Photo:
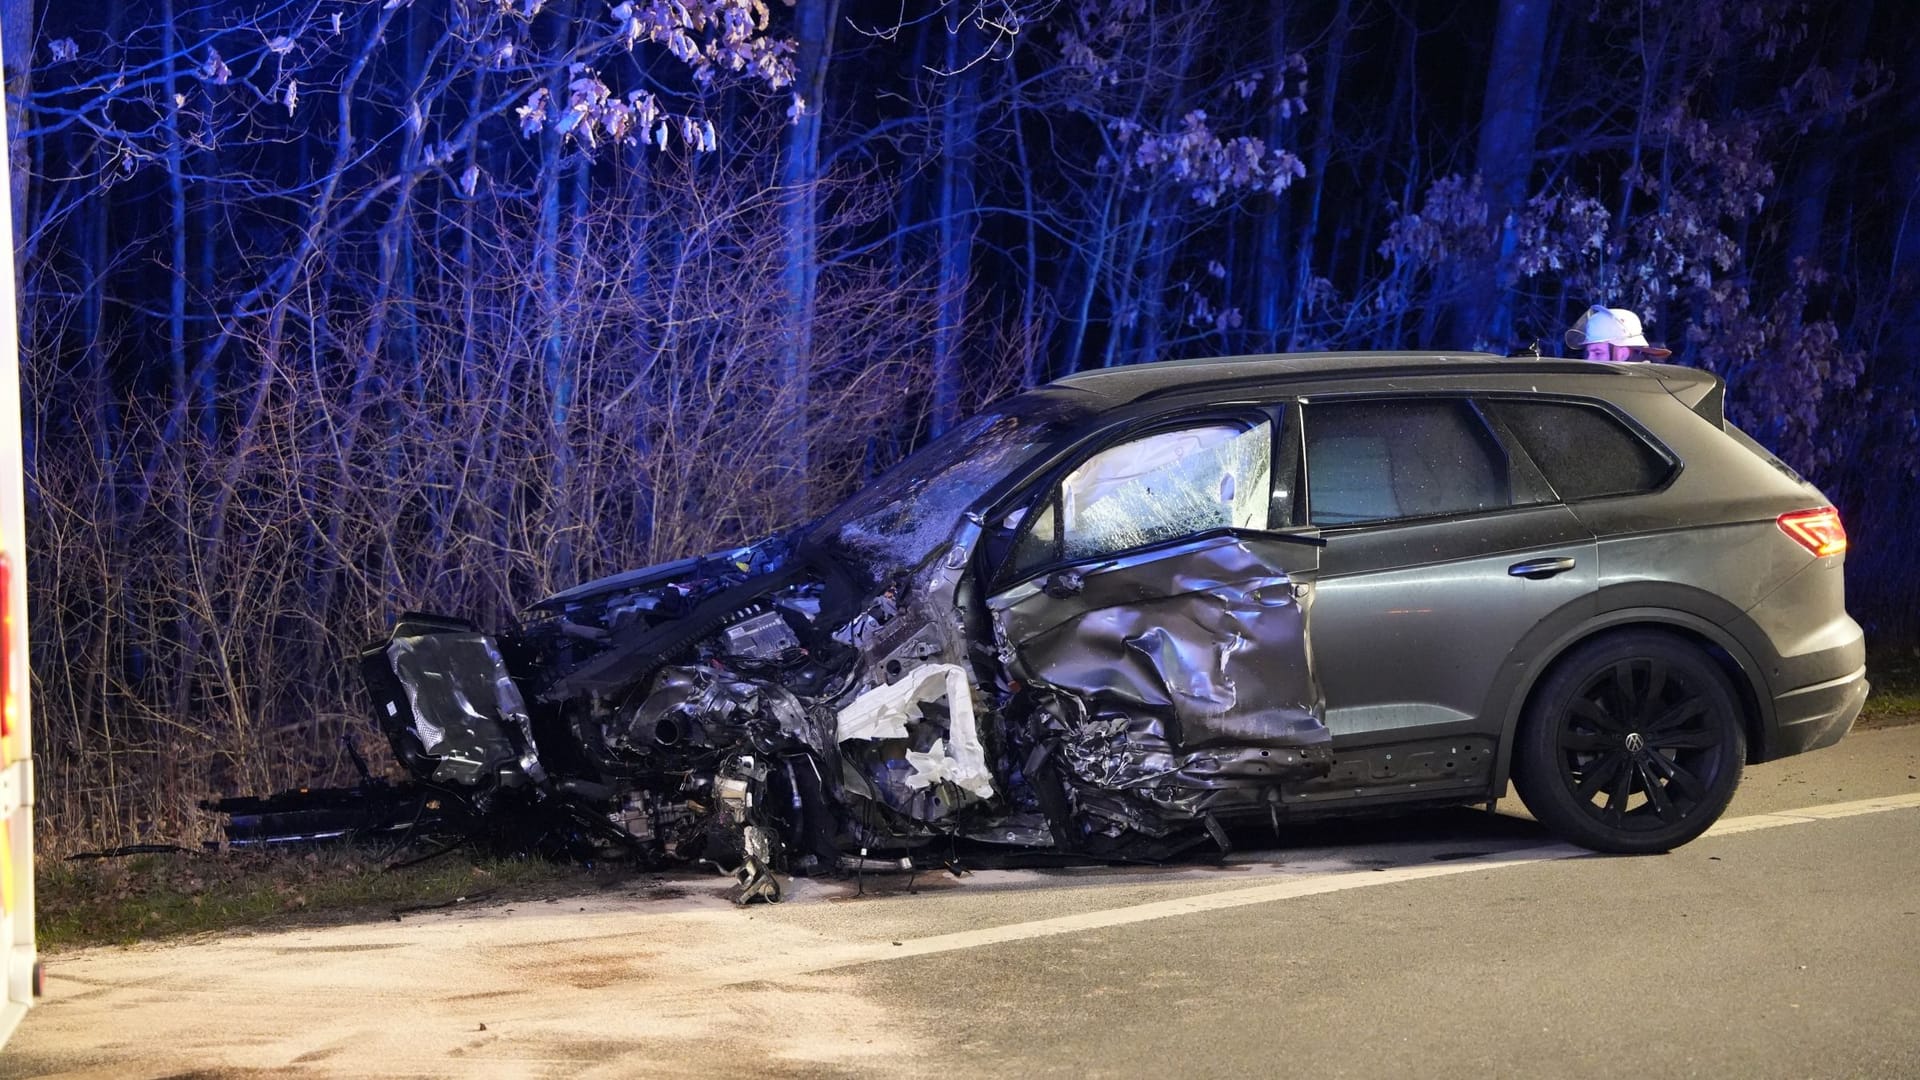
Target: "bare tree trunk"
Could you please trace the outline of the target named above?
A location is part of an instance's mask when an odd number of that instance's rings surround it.
[[[114,443],[114,435],[121,429],[104,338],[104,325],[107,285],[104,276],[108,265],[107,230],[115,199],[111,188],[99,192],[96,212],[82,218],[79,226],[84,254],[82,265],[86,268],[78,329],[84,357],[83,366],[90,391],[88,408],[81,409],[81,422],[88,424],[95,457],[102,470],[105,487],[101,505],[110,512],[112,543],[117,544],[124,528],[134,523],[111,512],[119,508],[119,471],[114,462],[121,449]],[[66,137],[70,142],[78,138],[70,133]]]
[[[1791,219],[1787,251],[1787,267],[1801,259],[1816,260],[1836,172],[1842,158],[1840,131],[1843,119],[1838,115],[1830,115],[1815,125],[1810,145],[1801,155],[1802,162],[1791,191]],[[1841,30],[1837,56],[1831,70],[1834,86],[1844,93],[1850,90],[1865,48],[1874,8],[1872,0],[1855,0],[1840,6]],[[1918,92],[1908,87],[1907,94]]]
[[[933,340],[931,434],[940,435],[958,419],[963,344],[965,340],[973,238],[975,229],[973,184],[974,136],[977,124],[980,69],[977,38],[970,18],[947,32],[945,53],[947,78],[941,113],[941,163],[938,207],[939,311]]]
[[[1292,198],[1273,196],[1273,207],[1260,217],[1257,240],[1254,246],[1252,279],[1254,291],[1246,322],[1259,348],[1277,352],[1282,313],[1289,305],[1291,252],[1288,247],[1294,238],[1291,222]],[[1288,41],[1286,15],[1292,6],[1282,0],[1269,4],[1268,53],[1268,85],[1263,88],[1270,100],[1281,94],[1287,78]],[[1268,146],[1283,146],[1286,122],[1279,109],[1270,107],[1266,134]]]
[[[1168,320],[1168,306],[1165,302],[1172,259],[1178,247],[1180,237],[1167,226],[1178,227],[1179,217],[1173,210],[1167,209],[1150,215],[1141,232],[1144,249],[1144,266],[1141,273],[1140,301],[1142,310],[1138,343],[1130,358],[1132,362],[1147,362],[1172,358],[1161,355],[1161,337]]]
[[[1166,297],[1171,263],[1180,242],[1180,215],[1149,190],[1148,213],[1143,214],[1134,252],[1128,263],[1130,269],[1135,268],[1140,282],[1138,297],[1140,316],[1135,325],[1140,329],[1137,346],[1129,352],[1131,362],[1148,362],[1167,358],[1159,355],[1161,336],[1167,321]],[[1194,56],[1201,34],[1194,28],[1187,27],[1180,30],[1169,84],[1175,87],[1184,87],[1193,68]],[[1176,92],[1172,98],[1173,106],[1162,111],[1169,118],[1184,115],[1190,95]]]
[[[1118,196],[1119,182],[1109,174],[1101,177],[1097,187],[1097,212],[1082,235],[1082,241],[1068,261],[1068,267],[1077,261],[1083,267],[1083,275],[1069,296],[1071,303],[1067,340],[1061,354],[1062,376],[1081,370],[1093,301],[1106,270],[1109,244],[1109,225],[1115,200]],[[1063,273],[1063,282],[1072,279]]]
[[[1550,0],[1502,0],[1492,47],[1476,160],[1495,240],[1493,254],[1467,266],[1464,294],[1455,308],[1452,334],[1459,347],[1483,340],[1499,350],[1508,344],[1513,332],[1512,281],[1502,266],[1510,260],[1519,239],[1511,216],[1525,201],[1533,164],[1543,58],[1553,4]]]
[[[1040,274],[1038,259],[1037,211],[1018,71],[1009,59],[1007,72],[1010,88],[1009,123],[1014,137],[1022,203],[1023,254],[1025,267],[1019,323],[1022,354],[1021,388],[1030,388],[1044,380],[1047,366],[1043,351],[1047,335],[1040,334],[1038,326],[1038,289]]]
[[[1346,41],[1351,28],[1350,0],[1339,0],[1329,27],[1322,70],[1314,75],[1320,89],[1314,105],[1314,127],[1307,165],[1307,182],[1310,186],[1307,211],[1296,240],[1291,319],[1286,341],[1287,349],[1295,347],[1305,313],[1305,305],[1313,275],[1313,257],[1318,239],[1333,133],[1332,118],[1344,62]]]
[[[807,428],[817,281],[819,149],[826,82],[840,0],[798,0],[795,6],[796,88],[804,106],[788,130],[780,165],[780,183],[786,203],[786,247],[782,278],[788,323],[778,371],[788,401],[787,452],[790,471],[805,504],[810,465]]]
[[[169,302],[167,312],[170,381],[172,408],[164,441],[171,442],[185,428],[189,398],[185,332],[188,264],[187,251],[187,195],[183,164],[182,135],[179,129],[179,109],[175,103],[177,86],[174,63],[165,63],[164,90],[165,157],[168,173],[169,219],[171,255],[167,269]],[[162,0],[164,51],[169,57],[180,49],[174,0]]]
[[[562,344],[565,331],[559,266],[562,222],[562,137],[550,127],[541,133],[541,162],[537,191],[539,220],[536,245],[538,274],[540,283],[540,318],[539,357],[547,410],[546,449],[549,455],[548,496],[562,490],[567,470],[567,430],[570,406],[570,380]],[[548,562],[557,562],[564,558],[564,552],[545,552]]]
[[[1135,359],[1133,342],[1138,335],[1142,320],[1156,317],[1158,312],[1149,307],[1155,298],[1147,296],[1142,287],[1140,268],[1147,237],[1158,212],[1157,189],[1149,186],[1141,195],[1126,227],[1124,243],[1115,245],[1107,263],[1110,308],[1109,331],[1102,354],[1100,367],[1109,367]]]
[[[556,432],[565,426],[569,405],[569,379],[563,363],[564,323],[562,317],[560,262],[562,238],[563,137],[553,124],[542,129],[540,136],[541,160],[537,194],[540,218],[537,247],[542,300],[541,318],[544,325],[540,348],[550,419]],[[551,101],[566,101],[566,72],[557,70],[549,82]],[[555,31],[562,38],[554,43],[554,52],[564,51],[566,30]],[[555,12],[562,17],[555,24],[566,26],[571,8]]]
[[[170,254],[166,269],[168,281],[167,331],[170,402],[165,429],[151,450],[157,462],[148,469],[149,476],[181,472],[179,464],[163,465],[159,462],[184,457],[182,442],[188,427],[191,407],[185,335],[188,267],[187,240],[187,195],[175,71],[171,58],[180,48],[174,0],[162,0],[162,52],[169,57],[165,65],[163,119],[167,171]],[[188,715],[192,682],[201,662],[205,630],[193,621],[195,606],[183,594],[180,609],[184,616],[178,635],[184,657],[179,670],[171,674],[174,690],[171,705],[177,715]],[[193,581],[193,540],[190,530],[181,530],[172,540],[176,580],[183,584]],[[177,482],[171,485],[169,513],[179,522],[189,520],[187,484]]]
[[[4,84],[8,132],[13,226],[16,252],[30,233],[30,177],[35,169],[25,133],[28,129],[25,104],[31,91],[31,76],[35,35],[34,6],[32,0],[0,0],[0,50],[5,57]],[[16,263],[16,281],[24,281],[24,265]]]

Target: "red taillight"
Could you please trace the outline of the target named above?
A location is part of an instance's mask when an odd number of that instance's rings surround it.
[[[1838,512],[1833,506],[1781,514],[1776,523],[1784,533],[1817,556],[1839,555],[1848,548],[1848,540]]]

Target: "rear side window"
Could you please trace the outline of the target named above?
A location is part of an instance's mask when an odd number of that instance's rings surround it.
[[[1386,401],[1311,403],[1304,406],[1309,508],[1312,524],[1325,526],[1475,512],[1514,505],[1511,472],[1505,451],[1468,400],[1439,398]]]
[[[1505,426],[1540,469],[1562,500],[1571,501],[1654,490],[1667,480],[1672,464],[1617,418],[1603,409],[1578,403],[1492,399],[1481,402],[1483,408]]]

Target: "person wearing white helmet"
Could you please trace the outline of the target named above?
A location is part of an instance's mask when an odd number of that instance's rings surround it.
[[[1586,359],[1605,361],[1646,361],[1666,358],[1672,354],[1670,349],[1649,345],[1638,316],[1632,310],[1595,305],[1585,312],[1566,333],[1566,343],[1571,349],[1582,350]]]

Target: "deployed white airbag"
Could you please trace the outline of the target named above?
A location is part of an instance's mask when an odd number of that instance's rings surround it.
[[[837,715],[836,741],[907,738],[907,722],[919,718],[919,704],[945,701],[948,714],[947,739],[935,742],[926,753],[907,751],[907,761],[914,771],[906,783],[920,789],[945,780],[983,800],[993,794],[991,775],[977,731],[970,686],[965,670],[955,664],[926,664],[912,669],[895,683],[879,686],[859,696]]]

